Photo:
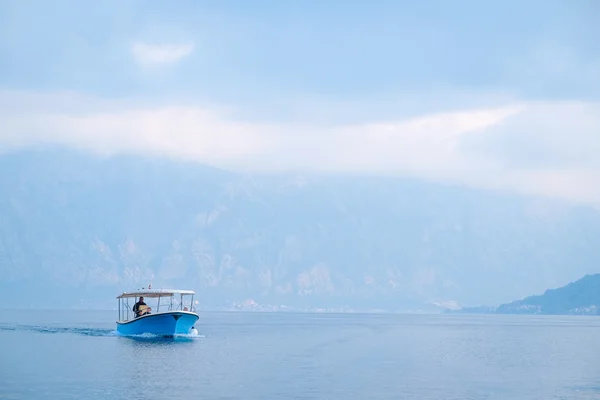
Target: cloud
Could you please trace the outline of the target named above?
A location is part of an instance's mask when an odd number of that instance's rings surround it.
[[[16,92],[0,92],[0,120],[4,128],[0,133],[0,149],[7,151],[41,143],[56,143],[108,155],[120,153],[149,154],[192,160],[225,168],[259,172],[367,173],[405,176],[563,199],[569,201],[600,206],[600,117],[600,104],[576,102],[510,102],[503,106],[430,113],[394,120],[344,124],[263,123],[240,120],[222,109],[191,105],[165,105],[123,100],[105,100],[72,94],[39,95]]]
[[[499,124],[477,134],[466,137],[461,144],[465,152],[477,154],[500,163],[522,168],[574,167],[584,162],[600,167],[600,130],[600,114],[598,114],[598,103],[574,102],[529,103],[526,113],[520,113],[510,120],[510,124]]]
[[[188,56],[191,54],[195,47],[193,43],[172,45],[153,45],[137,42],[132,45],[132,52],[134,57],[139,64],[145,65],[168,64],[175,63]]]

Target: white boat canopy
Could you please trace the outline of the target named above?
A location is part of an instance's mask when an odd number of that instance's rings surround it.
[[[121,295],[117,296],[117,299],[123,298],[144,297],[150,298],[163,297],[169,297],[173,296],[177,294],[182,295],[193,295],[196,293],[191,290],[183,290],[161,289],[139,289],[134,291],[128,292],[123,292]]]

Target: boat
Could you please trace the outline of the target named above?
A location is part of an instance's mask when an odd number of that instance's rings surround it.
[[[117,332],[121,335],[153,335],[165,337],[173,337],[177,335],[189,335],[198,334],[194,324],[198,321],[199,317],[194,306],[194,290],[151,289],[150,285],[148,289],[140,289],[129,292],[124,292],[117,297],[119,305],[118,309]],[[146,300],[150,303],[151,298],[155,304],[155,308],[148,306]]]

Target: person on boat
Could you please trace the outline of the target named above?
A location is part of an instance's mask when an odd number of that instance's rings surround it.
[[[140,312],[140,306],[147,306],[145,302],[143,297],[140,297],[138,302],[133,306],[133,310],[136,316],[137,317],[141,316],[150,312],[150,308],[148,307],[144,307]]]

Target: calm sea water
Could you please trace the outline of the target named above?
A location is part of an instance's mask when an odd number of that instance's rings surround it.
[[[394,315],[238,313],[203,313],[198,325],[201,337],[172,339],[135,339],[115,336],[114,312],[48,311],[0,311],[0,399],[367,399],[600,399],[600,317],[465,316],[447,315]]]

